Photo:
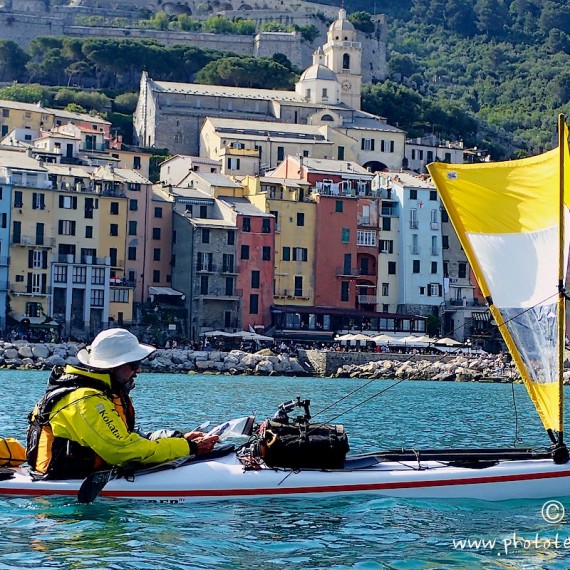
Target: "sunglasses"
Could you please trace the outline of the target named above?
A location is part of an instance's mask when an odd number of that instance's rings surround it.
[[[128,362],[127,364],[131,369],[132,371],[136,371],[140,369],[141,367],[141,361],[134,361],[132,362]]]

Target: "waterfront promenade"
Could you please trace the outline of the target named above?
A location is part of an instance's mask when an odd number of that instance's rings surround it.
[[[205,373],[255,375],[337,377],[456,381],[490,381],[507,382],[520,380],[520,376],[504,355],[479,354],[467,355],[450,353],[434,354],[357,352],[332,351],[300,348],[290,352],[276,353],[266,348],[254,353],[237,350],[225,351],[217,350],[159,349],[143,364],[143,370],[153,372],[178,373]],[[0,341],[0,368],[11,369],[49,370],[54,366],[75,365],[79,364],[75,354],[85,345],[77,343],[30,343],[26,341]]]

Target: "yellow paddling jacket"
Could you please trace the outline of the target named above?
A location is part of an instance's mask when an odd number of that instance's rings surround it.
[[[128,393],[117,394],[112,390],[110,376],[106,373],[99,373],[67,365],[64,370],[58,367],[52,371],[45,394],[38,402],[30,415],[27,442],[27,459],[32,469],[42,478],[81,478],[96,470],[110,465],[151,464],[172,460],[190,454],[190,445],[184,438],[170,437],[151,441],[135,432],[134,408]]]

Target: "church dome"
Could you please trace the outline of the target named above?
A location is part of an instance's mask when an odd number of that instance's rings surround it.
[[[337,81],[337,76],[332,70],[325,66],[321,64],[314,64],[304,71],[301,76],[299,81],[310,80],[322,80]]]
[[[329,32],[340,31],[348,31],[355,32],[355,28],[353,24],[346,18],[346,10],[342,9],[339,12],[339,18],[332,23],[329,28]]]

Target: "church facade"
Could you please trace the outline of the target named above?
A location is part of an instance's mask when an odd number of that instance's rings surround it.
[[[360,105],[362,47],[354,27],[346,17],[346,11],[341,9],[337,20],[332,23],[327,33],[327,43],[315,51],[312,65],[303,72],[293,91],[286,91],[155,81],[144,72],[141,81],[139,99],[134,116],[134,128],[136,143],[144,147],[168,148],[171,154],[201,155],[205,152],[200,147],[200,132],[206,118],[225,118],[242,121],[257,121],[329,127],[350,138],[357,153],[358,163],[373,170],[401,169],[404,156],[405,132],[388,124],[385,119],[362,111]]]

